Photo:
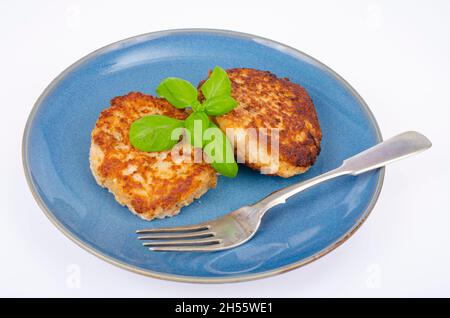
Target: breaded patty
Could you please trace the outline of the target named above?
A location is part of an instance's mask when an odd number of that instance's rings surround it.
[[[267,174],[271,174],[288,177],[305,172],[314,164],[320,151],[320,146],[322,135],[317,115],[312,100],[304,88],[297,84],[291,82],[286,78],[278,78],[271,72],[245,68],[234,68],[226,71],[231,81],[232,87],[231,96],[238,101],[238,106],[230,112],[220,117],[216,117],[216,122],[224,132],[228,128],[242,128],[234,137],[238,140],[247,142],[246,147],[237,147],[236,151],[239,161],[245,161],[246,165]],[[272,150],[270,146],[276,135],[269,128],[278,128],[279,136],[278,140],[279,148],[278,152]],[[256,134],[246,128],[268,128],[267,133],[261,131]],[[267,139],[267,147],[257,147],[257,141]],[[240,142],[235,142],[236,147]]]
[[[153,152],[145,152],[138,150],[131,145],[129,139],[129,128],[134,121],[146,115],[158,114],[184,120],[187,116],[186,112],[175,108],[165,100],[140,93],[132,92],[125,96],[114,98],[111,102],[111,106],[102,112],[92,133],[90,156],[90,166],[93,174],[98,184],[109,189],[120,204],[125,205],[134,213],[146,220],[176,215],[182,207],[187,205],[216,185],[216,172],[208,163],[189,163],[185,160],[181,162],[172,160],[171,151]],[[177,146],[191,147],[186,143],[180,142]]]

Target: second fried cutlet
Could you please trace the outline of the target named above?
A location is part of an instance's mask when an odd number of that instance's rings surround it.
[[[246,68],[236,68],[226,70],[231,81],[232,89],[231,96],[238,101],[238,106],[230,112],[215,119],[220,128],[224,131],[231,127],[234,132],[236,149],[238,160],[243,161],[251,168],[262,171],[263,173],[288,177],[305,172],[314,164],[320,151],[320,146],[322,135],[316,111],[311,98],[303,87],[290,81],[286,78],[280,78],[269,72]],[[276,135],[270,129],[277,128],[279,136],[278,140],[279,148],[278,152],[272,150],[270,146]],[[262,147],[256,147],[257,140],[267,139],[267,151]],[[235,140],[246,141],[246,147],[236,147],[240,144]],[[261,128],[267,128],[267,132],[257,130]],[[247,128],[253,128],[258,131],[255,135],[253,130]]]

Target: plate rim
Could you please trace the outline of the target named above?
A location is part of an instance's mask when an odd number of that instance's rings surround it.
[[[25,127],[22,139],[22,164],[28,186],[37,204],[54,226],[73,242],[83,249],[105,261],[126,270],[149,277],[179,282],[196,283],[229,283],[249,281],[273,276],[284,273],[308,264],[326,255],[348,240],[361,226],[373,210],[381,191],[385,175],[385,167],[381,168],[379,174],[375,191],[366,209],[356,223],[342,236],[327,247],[305,259],[261,273],[238,275],[223,277],[215,277],[193,276],[170,274],[140,268],[123,262],[101,252],[72,233],[56,218],[37,191],[31,175],[28,159],[28,145],[31,126],[42,102],[57,84],[74,69],[91,58],[99,54],[115,48],[120,45],[134,41],[144,41],[175,34],[200,33],[206,33],[225,36],[231,36],[243,39],[258,41],[263,45],[274,47],[282,47],[294,55],[308,58],[333,77],[352,93],[361,105],[367,117],[374,127],[377,141],[383,141],[381,131],[376,119],[368,105],[354,88],[342,77],[328,66],[302,51],[285,44],[261,36],[230,30],[206,28],[183,28],[179,29],[170,29],[151,32],[129,37],[106,45],[91,52],[70,65],[51,81],[35,102],[29,114]]]

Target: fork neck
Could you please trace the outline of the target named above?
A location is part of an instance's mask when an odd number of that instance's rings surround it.
[[[298,193],[318,184],[323,182],[349,173],[349,171],[345,169],[342,166],[335,169],[320,175],[308,180],[291,185],[276,191],[272,193],[258,202],[253,205],[259,212],[261,217],[265,214],[266,211],[275,206],[281,204],[285,203],[287,199]]]

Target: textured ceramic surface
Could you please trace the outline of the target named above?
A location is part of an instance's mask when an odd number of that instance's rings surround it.
[[[322,64],[302,53],[278,43],[253,36],[225,31],[203,30],[176,30],[148,34],[118,42],[92,53],[63,72],[42,94],[31,114],[25,131],[23,147],[25,171],[34,195],[50,219],[69,237],[86,249],[119,266],[156,277],[186,281],[219,282],[252,279],[276,274],[305,264],[325,254],[347,238],[362,222],[372,209],[381,188],[384,170],[375,171],[356,177],[342,177],[318,186],[289,200],[287,204],[273,208],[266,216],[257,235],[245,245],[227,251],[211,253],[164,253],[150,252],[136,239],[135,230],[147,227],[163,227],[199,223],[219,216],[256,201],[275,190],[290,184],[310,178],[338,166],[342,160],[379,142],[381,138],[376,122],[364,102],[348,84]],[[101,111],[107,108],[112,97],[134,91],[154,94],[158,83],[165,77],[177,76],[198,84],[216,64],[224,68],[248,67],[271,71],[281,77],[287,77],[306,88],[314,101],[323,132],[322,151],[316,164],[306,174],[288,179],[265,176],[241,166],[237,179],[219,178],[217,187],[189,206],[176,217],[148,223],[131,214],[126,208],[119,205],[108,191],[98,186],[90,172],[88,158],[91,131]]]

